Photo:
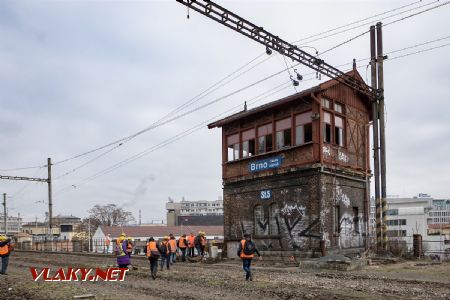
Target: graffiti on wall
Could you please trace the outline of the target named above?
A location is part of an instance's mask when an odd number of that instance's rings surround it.
[[[349,159],[346,153],[339,151],[338,152],[338,160],[343,162],[348,163],[349,161]]]
[[[285,204],[283,208],[280,210],[283,215],[286,216],[291,216],[297,213],[302,216],[306,215],[305,214],[306,208],[303,206],[296,204]]]
[[[336,203],[340,203],[344,205],[344,206],[348,208],[350,205],[350,199],[347,194],[343,191],[342,187],[340,186],[338,181],[337,180],[336,191]]]
[[[322,151],[324,156],[331,157],[331,148],[328,146],[323,146]]]

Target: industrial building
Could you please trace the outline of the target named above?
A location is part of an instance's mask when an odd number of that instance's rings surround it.
[[[371,119],[371,103],[370,98],[332,79],[317,86],[250,110],[245,110],[210,124],[209,128],[222,127],[222,161],[224,205],[224,235],[228,256],[233,256],[244,233],[251,233],[260,250],[283,251],[294,251],[302,255],[310,255],[324,247],[329,251],[349,249],[359,251],[366,246],[368,220],[370,167],[369,160],[369,123]],[[354,69],[346,74],[362,82],[360,74]]]
[[[191,225],[196,226],[196,225],[203,226],[223,226],[223,201],[220,196],[219,199],[211,201],[206,200],[192,201],[187,201],[183,198],[181,202],[176,202],[171,199],[166,203],[167,217],[167,226]]]
[[[6,222],[6,232],[5,229],[5,221],[4,223],[5,218],[3,214],[0,214],[0,231],[1,233],[5,233],[9,236],[16,235],[21,232],[22,220],[23,219],[19,216],[15,217],[7,215]]]

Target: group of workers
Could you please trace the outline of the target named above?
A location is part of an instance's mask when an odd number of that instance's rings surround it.
[[[205,232],[200,231],[196,237],[192,232],[187,238],[184,233],[177,241],[173,234],[166,236],[161,240],[157,241],[152,237],[149,238],[146,246],[146,254],[150,262],[151,275],[154,280],[156,278],[158,261],[160,258],[160,267],[162,271],[165,265],[168,271],[171,265],[176,262],[176,258],[178,250],[181,252],[181,261],[185,262],[187,257],[195,257],[195,248],[197,251],[197,255],[204,257],[205,249],[207,242]],[[115,252],[119,268],[127,268],[131,263],[131,255],[134,246],[130,237],[127,238],[126,234],[122,233],[119,237],[116,242]]]
[[[171,265],[175,262],[178,249],[181,251],[181,262],[186,262],[186,252],[188,257],[194,257],[194,247],[197,251],[197,254],[203,257],[205,252],[206,243],[207,243],[205,232],[200,231],[196,237],[192,232],[187,238],[184,233],[177,241],[173,234],[164,237],[161,241],[157,241],[152,237],[149,238],[146,247],[146,255],[150,262],[150,276],[154,279],[156,279],[159,258],[161,258],[160,266],[161,272],[165,265],[168,271]],[[246,280],[253,280],[253,276],[250,269],[252,260],[256,252],[261,260],[261,256],[249,234],[244,234],[244,237],[239,244],[237,254],[242,259],[243,265],[243,269],[246,275]],[[127,238],[125,233],[122,233],[116,242],[115,252],[119,268],[127,268],[131,263],[131,258],[133,246],[132,239],[129,237]],[[0,235],[0,256],[2,260],[0,274],[6,276],[10,253],[14,250],[14,244],[12,240],[3,235]]]
[[[150,262],[150,274],[153,279],[156,279],[158,267],[158,260],[161,259],[160,266],[161,272],[165,265],[168,271],[171,265],[176,262],[176,257],[178,249],[181,253],[181,261],[186,262],[186,252],[188,257],[194,257],[194,248],[197,249],[197,253],[202,257],[204,256],[206,244],[207,243],[205,233],[205,232],[200,231],[196,237],[192,232],[187,238],[184,233],[177,241],[173,234],[164,237],[161,241],[157,242],[153,237],[150,237],[147,243],[146,254]]]
[[[162,240],[156,241],[154,237],[150,237],[146,245],[146,255],[150,263],[150,276],[155,280],[157,275],[158,267],[158,260],[160,260],[160,269],[162,272],[164,265],[168,271],[175,262],[178,250],[181,252],[181,261],[185,262],[187,257],[195,257],[194,249],[197,249],[197,255],[203,257],[205,252],[206,243],[207,243],[205,232],[200,231],[197,236],[192,233],[187,237],[184,233],[177,241],[173,233],[168,236],[164,236]],[[251,239],[250,234],[244,234],[244,237],[239,244],[237,254],[242,260],[246,281],[253,281],[253,275],[251,271],[251,263],[256,253],[260,258],[262,258],[255,244]],[[131,257],[133,246],[131,238],[127,238],[125,233],[122,233],[120,237],[117,239],[115,252],[117,257],[117,263],[120,268],[127,268],[131,263]]]

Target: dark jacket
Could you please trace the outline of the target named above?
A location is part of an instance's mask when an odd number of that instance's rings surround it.
[[[171,247],[169,242],[167,240],[167,244],[166,245],[162,244],[165,242],[163,241],[159,242],[161,243],[157,243],[157,245],[158,249],[163,256],[169,255],[167,254],[171,252]]]
[[[255,243],[251,240],[250,241],[246,241],[246,243],[252,243],[254,246],[254,251],[255,249],[254,253],[255,253],[259,256],[261,256],[257,248],[256,247]],[[242,251],[243,251],[242,244],[243,243],[239,242],[239,246],[238,248],[237,255],[239,258]]]
[[[201,247],[201,235],[197,235],[194,241],[195,247],[197,248]]]

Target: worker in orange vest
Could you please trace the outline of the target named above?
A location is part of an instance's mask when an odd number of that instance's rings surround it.
[[[149,260],[150,264],[150,274],[154,281],[156,278],[158,266],[158,260],[160,256],[161,252],[161,250],[159,246],[156,242],[153,237],[150,237],[148,242],[147,245],[146,255]]]
[[[109,248],[111,243],[111,239],[109,234],[108,234],[105,240],[106,252],[107,253],[109,253]]]
[[[0,239],[0,256],[2,261],[1,264],[1,269],[0,274],[5,275],[7,275],[7,269],[9,261],[9,256],[11,252],[12,250],[13,252],[13,244],[11,239],[1,234]]]
[[[242,259],[243,265],[243,270],[244,270],[246,274],[246,278],[247,282],[248,280],[252,281],[253,280],[253,276],[251,270],[250,271],[251,263],[255,253],[259,256],[259,259],[263,259],[262,258],[259,252],[256,247],[255,243],[251,240],[251,238],[250,234],[244,234],[244,239],[242,239],[239,245],[237,255]]]
[[[191,232],[189,237],[187,238],[188,242],[188,256],[190,257],[194,257],[195,240],[195,237],[193,233]]]
[[[197,250],[197,254],[202,256],[203,258],[206,245],[206,241],[205,232],[201,231],[200,231],[195,239],[195,246]]]
[[[169,242],[170,247],[169,256],[170,263],[172,266],[173,262],[174,264],[176,259],[177,246],[177,242],[173,234],[170,234],[169,237],[170,237]]]
[[[187,241],[186,236],[184,233],[178,240],[178,248],[181,250],[182,256],[181,258],[183,263],[184,262],[186,261],[186,255]]]

